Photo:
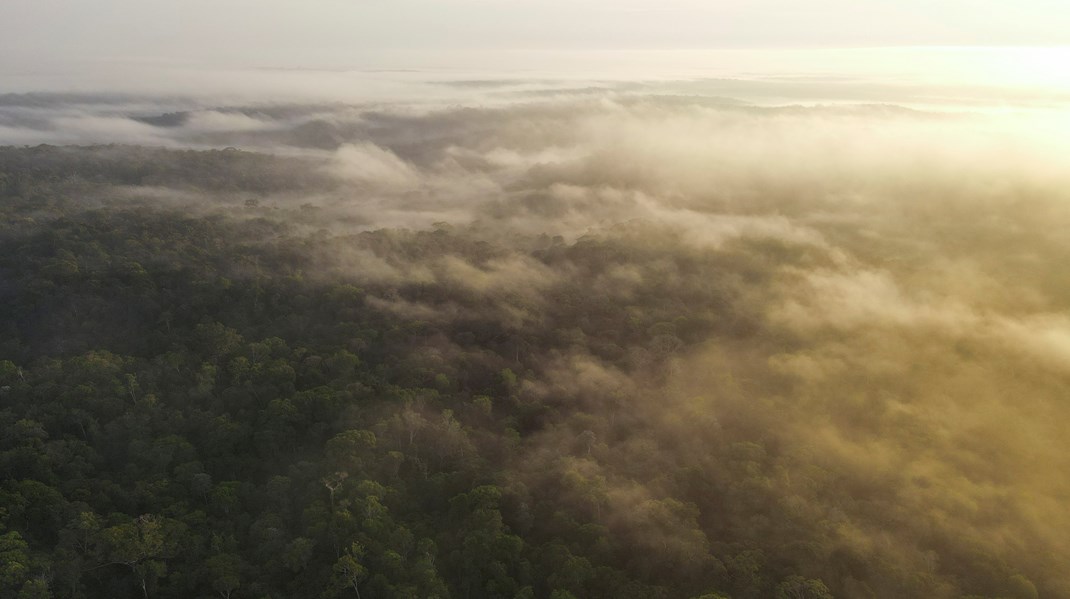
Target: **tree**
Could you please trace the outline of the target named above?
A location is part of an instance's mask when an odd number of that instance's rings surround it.
[[[1037,599],[1039,594],[1035,585],[1027,578],[1020,574],[1015,574],[1009,578],[1008,584],[1010,595],[1013,599]]]
[[[366,469],[366,463],[373,458],[372,452],[376,446],[376,437],[372,432],[365,430],[348,430],[337,435],[328,441],[326,448],[327,457],[332,468],[338,471],[344,471],[352,475],[363,473]]]
[[[31,575],[31,565],[28,544],[17,531],[10,531],[0,535],[0,588],[2,596],[11,596],[27,582]]]
[[[776,599],[834,599],[827,586],[821,580],[815,579],[807,579],[798,575],[794,575],[789,577],[777,585],[775,592]]]
[[[145,598],[149,597],[149,588],[159,578],[167,574],[165,561],[173,542],[167,538],[161,519],[147,513],[130,522],[107,528],[100,532],[100,554],[104,562],[93,569],[114,565],[121,565],[129,569],[134,576]]]
[[[229,554],[217,554],[208,559],[205,564],[208,570],[212,586],[224,599],[230,599],[232,593],[240,587],[240,580],[241,560],[237,555]]]
[[[360,599],[360,584],[368,575],[368,571],[362,562],[366,552],[364,547],[358,543],[352,543],[342,556],[338,558],[333,567],[333,571],[335,575],[335,584],[345,588],[352,588],[358,599]]]

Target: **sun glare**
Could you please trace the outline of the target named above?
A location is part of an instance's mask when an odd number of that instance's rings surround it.
[[[1061,46],[1057,47],[976,48],[968,48],[958,49],[967,64],[978,75],[991,79],[993,83],[1002,84],[1032,86],[1046,89],[1061,90],[1070,90],[1070,47]]]

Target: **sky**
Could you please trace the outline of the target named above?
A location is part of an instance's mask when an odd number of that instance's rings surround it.
[[[1070,44],[1070,4],[1055,0],[805,0],[403,0],[25,0],[4,0],[0,5],[0,53],[5,67],[44,68],[50,64],[100,60],[147,61],[238,66],[332,67],[363,66],[396,53],[415,53],[433,61],[435,54],[464,50],[584,50],[738,48],[830,48],[888,46],[1045,46]]]
[[[340,100],[377,94],[388,75],[354,81],[353,72],[390,72],[389,77],[459,79],[492,77],[651,80],[771,77],[864,78],[891,84],[1007,85],[1070,92],[1070,3],[1051,0],[683,0],[1,0],[0,5],[0,93],[44,91],[232,94],[287,94],[296,90]],[[320,71],[319,79],[295,79],[296,72]]]

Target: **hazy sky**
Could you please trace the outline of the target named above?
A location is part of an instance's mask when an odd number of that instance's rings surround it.
[[[1070,45],[1070,5],[1061,0],[555,0],[5,0],[0,3],[0,62],[8,72],[89,61],[126,60],[236,66],[369,66],[398,51],[417,52],[433,60],[435,53],[466,49],[578,50],[755,47],[837,47],[919,45]]]

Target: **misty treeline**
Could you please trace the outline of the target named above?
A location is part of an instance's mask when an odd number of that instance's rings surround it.
[[[882,107],[756,109],[698,99],[617,97],[470,107],[232,109],[130,119],[153,146],[0,147],[0,595],[5,597],[730,598],[1070,598],[1070,443],[1065,434],[1070,365],[1067,181],[1040,141],[990,123]],[[164,149],[164,140],[194,144],[253,146],[261,151]]]

